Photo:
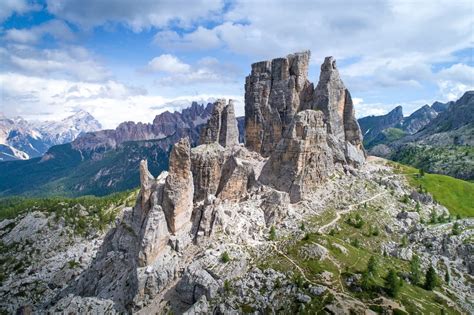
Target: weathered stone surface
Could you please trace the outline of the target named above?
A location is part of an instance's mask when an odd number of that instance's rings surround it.
[[[197,302],[204,294],[208,300],[209,300],[215,297],[219,288],[219,283],[212,277],[210,273],[205,270],[198,262],[196,262],[188,266],[181,280],[177,285],[176,290],[179,293],[181,301],[191,304]]]
[[[260,206],[264,210],[265,222],[267,226],[271,226],[276,224],[285,217],[286,212],[288,206],[290,202],[289,194],[288,193],[275,190],[271,190],[264,195],[264,200]]]
[[[140,163],[140,186],[141,188],[140,193],[141,205],[142,209],[149,209],[150,207],[149,200],[152,192],[151,188],[154,181],[154,177],[151,174],[148,169],[148,165],[147,160],[142,160]]]
[[[254,161],[246,159],[244,155],[235,154],[230,156],[223,166],[219,184],[216,196],[223,200],[236,200],[245,197],[249,188],[255,183],[255,175],[253,167]],[[246,149],[242,148],[239,152]]]
[[[184,138],[174,145],[171,153],[169,163],[169,174],[166,180],[163,193],[163,210],[165,213],[170,233],[175,234],[187,225],[190,225],[193,205],[193,196],[194,192],[193,177],[191,170],[191,161],[190,144],[188,138]]]
[[[301,102],[306,100],[311,93],[313,88],[307,79],[307,73],[310,55],[310,51],[289,55],[285,58],[278,58],[271,61],[264,61],[253,64],[251,74],[246,78],[245,91],[245,136],[247,148],[260,153],[264,156],[269,156],[273,149],[289,126],[295,114],[299,109]]]
[[[192,149],[191,154],[192,169],[194,186],[194,201],[204,200],[210,194],[215,195],[220,181],[222,167],[225,162],[227,154],[222,146],[215,142],[212,143],[201,145]]]
[[[201,130],[200,144],[208,144],[216,142],[224,147],[237,145],[239,142],[239,133],[234,108],[234,103],[231,99],[226,106],[225,99],[219,99],[214,104],[214,108],[211,116],[208,121],[207,125]]]
[[[166,217],[161,206],[165,182],[168,172],[163,172],[156,180],[152,179],[156,183],[153,187],[153,192],[151,196],[150,204],[146,214],[141,232],[141,246],[138,259],[139,265],[141,267],[149,265],[154,262],[156,258],[163,250],[167,244],[170,237],[168,230]],[[141,193],[143,196],[143,191]]]
[[[362,135],[354,113],[354,108],[351,96],[340,78],[335,61],[332,57],[327,57],[321,67],[320,79],[316,89],[307,79],[308,67],[310,52],[291,54],[286,58],[278,58],[271,61],[260,62],[252,65],[252,71],[246,80],[245,112],[246,145],[249,149],[260,153],[264,156],[270,156],[280,139],[284,136],[297,112],[308,109],[321,110],[324,114],[324,121],[327,126],[327,132],[330,138],[328,141],[334,155],[334,159],[337,163],[359,165],[365,161],[365,154],[362,144]]]
[[[313,189],[330,176],[334,170],[334,164],[331,150],[327,144],[326,133],[326,126],[323,120],[323,114],[321,111],[305,110],[296,115],[290,128],[278,145],[265,165],[260,176],[259,180],[263,183],[271,186],[278,190],[284,191],[289,193],[291,202],[296,202],[300,200],[305,193]]]

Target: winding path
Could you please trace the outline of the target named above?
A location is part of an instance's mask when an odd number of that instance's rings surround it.
[[[367,199],[360,202],[349,205],[347,209],[337,212],[336,213],[336,218],[335,218],[330,222],[322,226],[318,229],[318,233],[322,233],[328,228],[332,226],[337,223],[337,222],[341,217],[342,214],[345,214],[353,210],[353,208],[360,205],[370,201],[378,197],[387,193],[388,192],[383,192],[375,195],[370,198]]]

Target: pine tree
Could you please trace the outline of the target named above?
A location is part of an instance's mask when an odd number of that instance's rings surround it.
[[[431,266],[427,269],[425,277],[425,284],[424,286],[426,290],[432,290],[436,287],[438,283],[438,279],[436,271],[432,265],[429,265]]]
[[[396,274],[395,270],[391,269],[390,269],[388,274],[385,280],[385,288],[389,296],[393,297],[397,297],[401,287],[401,282],[400,278]]]
[[[375,256],[371,256],[368,262],[367,268],[367,272],[372,275],[375,276],[377,275],[378,270],[378,262]]]
[[[419,257],[416,255],[414,255],[410,263],[410,277],[412,284],[417,285],[419,285],[421,280],[421,276],[420,261]]]
[[[449,270],[446,270],[445,277],[445,283],[449,285],[450,281],[450,279]]]

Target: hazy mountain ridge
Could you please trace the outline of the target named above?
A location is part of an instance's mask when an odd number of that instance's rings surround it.
[[[430,172],[444,174],[470,180],[474,179],[474,91],[467,91],[459,100],[446,103],[435,102],[432,106],[425,105],[407,117],[403,117],[402,108],[399,106],[384,116],[371,116],[358,119],[364,135],[364,144],[370,154],[391,159],[420,168]]]
[[[96,195],[103,195],[137,187],[139,183],[138,176],[138,164],[141,159],[148,159],[153,172],[159,173],[168,168],[168,155],[171,146],[183,137],[189,137],[193,146],[198,142],[202,122],[206,122],[213,108],[213,104],[204,105],[193,102],[189,107],[175,113],[165,112],[155,116],[153,123],[144,123],[124,122],[115,129],[90,132],[81,136],[70,143],[52,147],[40,158],[36,158],[25,161],[11,161],[0,163],[0,196],[20,195],[41,196],[55,195],[72,196],[77,196],[89,194]]]
[[[29,122],[21,117],[9,118],[0,115],[0,161],[21,160],[42,156],[50,147],[70,142],[83,135],[88,132],[98,131],[102,128],[101,124],[89,113],[81,110],[70,116],[58,121],[33,121]]]

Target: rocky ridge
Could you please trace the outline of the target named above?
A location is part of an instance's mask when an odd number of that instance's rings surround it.
[[[357,230],[346,234],[345,228],[352,225],[352,211],[362,215],[371,225],[368,233],[372,236],[376,226],[380,238],[365,240],[364,244],[374,253],[382,251],[398,260],[410,260],[410,250],[420,252],[424,269],[429,263],[438,264],[446,257],[451,263],[454,256],[445,254],[436,247],[426,254],[415,246],[443,233],[420,223],[431,215],[446,215],[447,210],[423,194],[408,196],[414,192],[400,175],[395,174],[390,166],[379,160],[366,161],[359,128],[355,119],[349,92],[344,88],[333,59],[328,56],[323,63],[320,84],[314,90],[306,79],[308,52],[253,65],[246,89],[252,96],[246,104],[246,120],[250,121],[249,129],[250,143],[238,144],[238,134],[228,130],[237,125],[235,119],[224,118],[223,112],[233,113],[232,103],[218,102],[214,108],[209,122],[203,130],[199,146],[192,149],[188,138],[182,138],[172,149],[169,172],[163,172],[156,178],[149,173],[146,160],[140,163],[140,191],[134,207],[123,209],[123,216],[107,234],[85,270],[74,278],[74,282],[35,304],[36,308],[54,313],[78,312],[82,310],[117,312],[198,314],[202,313],[277,312],[291,313],[315,309],[336,314],[369,312],[373,302],[358,298],[361,274],[352,256],[348,265],[345,256],[355,255],[360,259],[368,254],[353,242]],[[448,252],[463,252],[452,266],[461,276],[453,276],[453,284],[464,298],[469,295],[469,289],[462,280],[471,272],[467,263],[471,258],[465,242],[472,234],[469,230],[448,245]],[[384,310],[395,308],[404,309],[402,302],[383,300],[375,303]],[[274,101],[259,102],[272,94],[273,85],[267,81],[269,73],[276,80]],[[414,238],[413,247],[398,243],[403,234]],[[293,100],[289,104],[282,101],[283,96]],[[416,201],[420,211],[413,211]],[[470,226],[473,220],[466,220],[466,226]],[[471,308],[469,302],[462,307]]]
[[[364,160],[364,153],[361,144],[360,130],[355,119],[350,96],[340,80],[333,59],[327,57],[322,67],[321,82],[318,86],[324,95],[331,95],[329,100],[320,104],[316,102],[310,106],[326,108],[329,118],[323,111],[310,109],[295,111],[303,106],[297,97],[293,101],[293,105],[281,122],[281,133],[273,136],[280,140],[276,148],[272,148],[265,137],[261,145],[270,156],[267,160],[257,152],[252,152],[252,145],[242,146],[238,144],[238,131],[232,102],[218,101],[214,104],[211,116],[206,126],[202,129],[200,141],[201,145],[191,150],[188,138],[184,138],[175,144],[171,153],[169,173],[164,173],[156,179],[149,173],[145,160],[140,165],[141,188],[136,206],[124,218],[121,225],[114,229],[104,242],[103,248],[90,268],[70,290],[82,296],[90,295],[113,300],[119,311],[138,307],[137,301],[144,299],[143,293],[149,290],[150,281],[154,282],[152,292],[159,293],[175,278],[176,266],[184,261],[176,261],[176,255],[187,251],[193,240],[196,245],[204,243],[219,231],[227,231],[229,219],[237,215],[226,210],[225,203],[238,202],[263,189],[273,202],[286,201],[287,204],[297,202],[308,196],[333,174],[337,164],[340,170],[344,166],[360,166]],[[309,53],[291,55],[286,59],[281,58],[270,63],[281,70],[282,82],[276,86],[282,89],[296,80],[300,90],[306,85],[307,65]],[[208,283],[213,277],[199,268],[194,271],[192,263],[186,270],[176,289],[184,297],[191,295],[185,302],[193,303],[203,295],[211,298],[215,293],[208,291]],[[267,203],[266,210],[259,215],[265,226],[279,221],[284,215],[283,208],[276,209]],[[205,290],[198,294],[195,287],[189,292],[189,282],[206,281]],[[280,98],[274,95],[266,105],[271,111],[278,107]],[[110,264],[106,263],[111,255],[117,256],[119,252],[127,253]],[[159,271],[140,275],[140,268]],[[165,268],[162,263],[171,260],[175,262]],[[292,184],[288,187],[279,186],[286,181]],[[107,272],[99,273],[100,268],[107,268]],[[340,106],[339,111],[333,110],[332,106]],[[250,108],[256,104],[252,102],[245,107]],[[262,130],[268,130],[269,126],[263,125]],[[131,275],[126,278],[124,270]],[[292,77],[287,77],[291,68]],[[163,273],[163,267],[170,272]],[[114,282],[111,277],[120,279]],[[348,153],[350,146],[354,150]]]
[[[70,116],[59,121],[43,121],[45,122],[34,121],[30,122],[20,117],[16,117],[11,119],[4,116],[0,116],[0,161],[22,160],[42,156],[50,147],[70,142],[83,135],[88,132],[98,131],[102,128],[100,123],[89,113],[81,110]]]

